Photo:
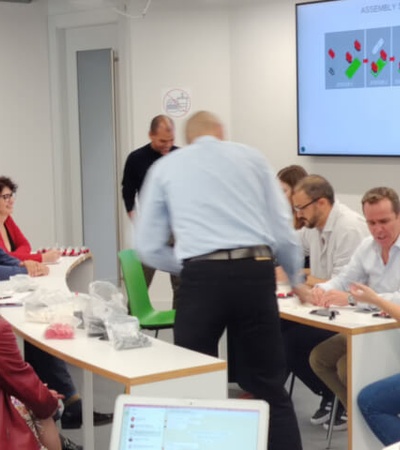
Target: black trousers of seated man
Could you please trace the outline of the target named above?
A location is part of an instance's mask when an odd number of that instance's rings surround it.
[[[281,333],[279,315],[275,293],[275,275],[273,262],[269,260],[260,261],[251,258],[245,259],[214,261],[209,260],[185,262],[181,275],[181,282],[174,330],[175,344],[213,356],[218,355],[218,342],[227,326],[235,336],[235,351],[239,351],[241,364],[237,372],[238,384],[257,398],[266,400],[270,404],[269,450],[302,450],[301,439],[297,422],[292,403],[284,387],[286,372],[284,349]]]
[[[309,357],[311,352],[315,346],[336,334],[331,331],[305,325],[282,319],[281,324],[283,338],[287,362],[288,376],[291,372],[304,383],[311,391],[329,401],[333,401],[334,395],[331,391],[313,371],[309,363]]]

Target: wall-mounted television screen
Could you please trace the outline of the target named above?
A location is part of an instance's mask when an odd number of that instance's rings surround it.
[[[400,0],[331,0],[317,2],[296,4],[297,50],[298,155],[400,156]]]

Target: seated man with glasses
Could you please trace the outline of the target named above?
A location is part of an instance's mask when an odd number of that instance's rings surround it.
[[[364,237],[368,236],[368,231],[365,220],[362,216],[336,200],[333,189],[329,182],[321,176],[315,175],[309,175],[298,182],[294,188],[293,197],[293,209],[297,216],[304,226],[298,232],[301,238],[303,248],[305,255],[310,257],[310,273],[307,278],[307,284],[312,287],[317,283],[325,281],[336,275],[349,261],[355,250]],[[329,418],[333,394],[321,380],[313,372],[309,363],[309,356],[312,349],[319,343],[334,335],[333,332],[284,320],[282,327],[287,356],[288,370],[300,379],[312,392],[323,397],[319,408],[311,418],[311,423],[315,425],[324,424]],[[346,429],[347,425],[343,412],[343,408],[339,409],[334,429]]]

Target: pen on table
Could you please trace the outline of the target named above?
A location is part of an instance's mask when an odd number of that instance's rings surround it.
[[[0,296],[0,300],[7,299],[9,299],[13,297],[10,295],[6,295],[4,296]]]
[[[17,306],[21,306],[24,304],[17,302],[9,302],[5,303],[0,303],[0,307],[6,307]]]

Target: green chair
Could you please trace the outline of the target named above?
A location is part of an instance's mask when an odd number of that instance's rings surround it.
[[[142,329],[155,330],[155,337],[157,337],[160,329],[173,328],[175,320],[175,309],[160,311],[155,310],[151,304],[141,262],[140,261],[135,251],[131,249],[119,251],[118,255],[121,265],[122,272],[128,299],[128,305],[130,314],[137,317]]]

